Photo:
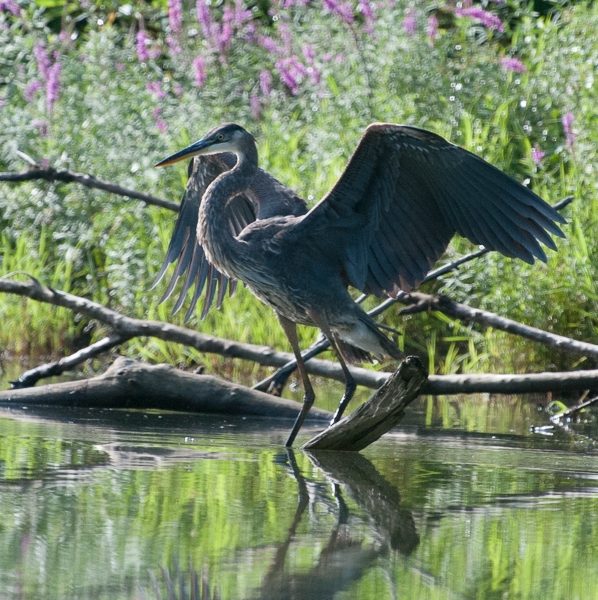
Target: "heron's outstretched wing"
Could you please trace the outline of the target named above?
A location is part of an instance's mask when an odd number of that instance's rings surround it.
[[[553,249],[557,249],[548,232],[564,238],[555,222],[566,223],[565,219],[538,196],[482,159],[430,132],[416,128],[389,124],[372,124],[367,129],[341,177],[330,192],[302,220],[300,236],[313,231],[330,246],[340,250],[340,260],[349,283],[366,293],[395,296],[399,289],[408,290],[418,285],[445,250],[455,232],[489,249],[496,250],[509,257],[517,257],[531,264],[536,257],[546,262],[546,256],[538,241]]]
[[[171,314],[176,314],[182,306],[190,288],[195,282],[195,288],[190,305],[185,315],[185,322],[190,318],[205,286],[206,292],[201,317],[203,321],[216,295],[217,308],[221,306],[228,284],[230,296],[234,294],[237,283],[215,269],[207,260],[202,248],[197,239],[197,227],[200,203],[207,188],[218,175],[234,167],[236,159],[233,153],[195,157],[189,164],[189,181],[181,205],[178,217],[164,262],[151,289],[155,288],[164,276],[170,264],[177,262],[173,275],[160,303],[164,302],[171,296],[179,279],[186,274],[179,296]],[[266,172],[260,169],[250,187],[246,192],[233,198],[226,207],[230,226],[236,236],[247,225],[255,220],[277,215],[302,215],[308,211],[303,199]]]

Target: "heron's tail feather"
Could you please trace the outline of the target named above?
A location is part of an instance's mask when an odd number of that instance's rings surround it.
[[[360,352],[359,356],[363,356],[363,352],[379,357],[389,356],[394,359],[399,360],[405,358],[404,353],[397,347],[395,343],[379,330],[374,320],[365,313],[358,315],[358,321],[352,325],[336,328],[336,332],[345,344]],[[350,356],[346,355],[342,348],[341,351],[347,360],[351,360]]]

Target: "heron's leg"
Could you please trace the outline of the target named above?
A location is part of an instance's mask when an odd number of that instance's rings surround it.
[[[256,384],[251,388],[261,391],[269,393],[276,396],[280,396],[290,376],[297,369],[297,362],[294,358],[273,374]],[[303,361],[306,362],[310,359],[329,347],[329,343],[326,337],[321,333],[316,340],[307,350],[302,352]]]
[[[356,384],[337,345],[336,338],[329,327],[327,319],[321,315],[314,313],[310,311],[309,315],[312,319],[322,331],[327,338],[336,355],[345,376],[345,391],[342,398],[330,424],[332,425],[336,423],[341,419],[344,412],[353,396],[356,389]]]
[[[297,366],[304,388],[303,406],[294,424],[288,439],[285,444],[286,447],[291,447],[309,411],[313,405],[315,398],[315,394],[308,376],[307,370],[299,349],[296,324],[285,317],[277,313],[278,319],[291,345],[297,361]]]

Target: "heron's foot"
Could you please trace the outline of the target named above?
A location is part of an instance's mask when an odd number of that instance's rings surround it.
[[[285,444],[287,448],[291,447],[306,417],[314,403],[315,398],[315,394],[311,388],[305,393],[303,400],[303,405],[299,414],[294,424],[290,434]]]
[[[332,419],[329,426],[331,426],[338,422],[342,417],[344,412],[353,396],[357,386],[355,381],[352,377],[347,380],[344,394],[339,404],[339,406]]]

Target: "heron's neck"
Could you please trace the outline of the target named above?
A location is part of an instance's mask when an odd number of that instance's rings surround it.
[[[219,175],[208,187],[203,197],[199,212],[198,229],[198,240],[204,250],[209,261],[226,274],[235,277],[234,269],[235,257],[240,243],[235,237],[226,208],[230,200],[247,189],[252,182],[257,172],[258,162],[257,150],[252,143],[250,148],[237,155],[237,163],[232,169]]]

